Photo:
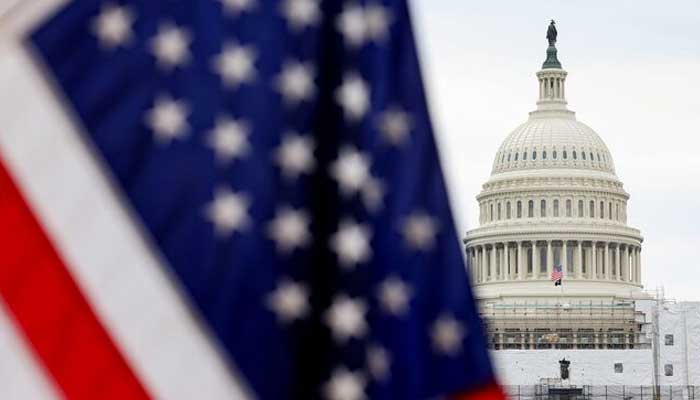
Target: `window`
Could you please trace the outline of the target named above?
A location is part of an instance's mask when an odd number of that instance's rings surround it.
[[[540,256],[540,273],[546,273],[547,265],[547,248],[545,247],[541,247],[539,248]]]
[[[581,154],[583,160],[586,160],[586,155],[585,151],[582,151]]]
[[[535,160],[536,160],[537,154],[536,150],[535,152],[534,150],[532,154],[532,159]]]
[[[592,152],[589,153],[590,157],[590,160],[593,161],[594,161],[594,156]]]
[[[600,219],[604,219],[604,203],[602,200],[600,203],[600,213],[599,215]]]
[[[503,163],[505,159],[505,153],[503,153],[501,161],[501,163]]]
[[[593,200],[591,200],[589,206],[589,217],[594,218],[595,216],[595,204]]]
[[[665,364],[664,367],[664,375],[667,376],[673,376],[673,364]]]
[[[623,364],[621,363],[614,363],[614,373],[623,373]]]
[[[672,334],[666,334],[664,340],[666,346],[673,346],[674,344],[674,335]]]
[[[497,219],[500,220],[502,219],[502,213],[501,204],[500,201],[497,205]]]
[[[576,160],[577,158],[577,152],[575,151],[573,151],[573,159]]]
[[[565,149],[563,152],[563,159],[567,159],[567,152]]]
[[[620,212],[620,207],[619,203],[616,203],[616,209],[615,218],[618,222],[620,220],[620,216],[619,218]]]
[[[601,160],[600,153],[597,153],[597,159],[599,163]]]
[[[609,202],[608,207],[608,218],[612,220],[613,216],[612,207],[612,202]]]
[[[490,208],[489,217],[490,221],[493,221],[494,219],[494,211],[493,204],[490,204]]]
[[[555,149],[553,152],[553,159],[557,159],[557,152]]]
[[[529,200],[528,203],[528,217],[531,218],[534,216],[534,202],[533,200]]]
[[[517,201],[517,215],[516,213],[517,218],[522,218],[522,203],[521,201]]]
[[[511,155],[509,152],[507,159],[508,162],[512,161],[511,160]]]
[[[553,203],[553,216],[555,217],[559,217],[559,200],[557,199],[555,199]]]
[[[546,150],[543,150],[543,154],[542,157],[543,159],[547,159],[547,154]]]
[[[542,199],[544,200],[541,200],[540,209],[540,216],[542,217],[546,217],[546,200]]]
[[[584,204],[583,200],[579,200],[578,203],[578,217],[584,217]]]
[[[514,161],[518,161],[518,159],[519,153],[515,153],[515,156]]]
[[[523,152],[523,156],[522,157],[523,161],[527,160],[527,153],[525,152]]]
[[[571,217],[572,215],[572,201],[569,199],[567,199],[566,202],[566,217]]]

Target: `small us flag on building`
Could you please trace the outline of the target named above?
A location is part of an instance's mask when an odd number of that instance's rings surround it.
[[[5,107],[0,113],[0,185],[4,251],[0,263],[0,292],[12,322],[43,369],[24,361],[13,379],[0,377],[0,394],[10,386],[20,398],[123,399],[421,399],[441,397],[500,399],[454,226],[430,121],[406,0],[343,1],[297,0],[27,0],[19,3],[16,14],[25,27],[0,59],[0,85]]]
[[[562,283],[563,274],[562,267],[561,265],[555,265],[551,274],[551,280],[554,281],[554,285],[559,287]]]

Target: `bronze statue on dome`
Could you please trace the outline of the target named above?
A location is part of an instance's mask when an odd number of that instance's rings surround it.
[[[554,47],[557,40],[557,37],[558,33],[555,25],[555,21],[552,19],[548,28],[546,36],[547,39],[550,47]]]

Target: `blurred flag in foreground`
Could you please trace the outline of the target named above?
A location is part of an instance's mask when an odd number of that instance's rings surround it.
[[[0,53],[0,244],[1,342],[0,397],[95,399],[359,399],[502,398],[493,376],[452,219],[429,118],[406,1],[231,0],[21,1],[2,18],[5,25]]]

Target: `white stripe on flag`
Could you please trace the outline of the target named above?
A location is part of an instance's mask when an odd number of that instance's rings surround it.
[[[58,393],[36,360],[32,355],[27,343],[22,338],[0,297],[0,398],[9,400],[18,399],[47,400],[60,398]]]
[[[144,243],[144,237],[112,189],[96,158],[80,138],[80,132],[52,91],[26,49],[20,44],[0,45],[0,121],[0,153],[48,236],[52,241],[87,299],[124,356],[146,387],[156,398],[169,399],[209,398],[214,399],[249,399],[241,380],[216,349],[205,330],[191,314],[173,282],[167,275],[164,261]]]

